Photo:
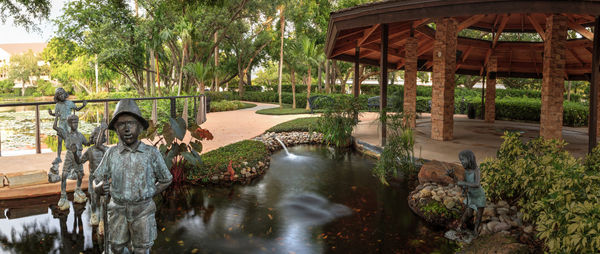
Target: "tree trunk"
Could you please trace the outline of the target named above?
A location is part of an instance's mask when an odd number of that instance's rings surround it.
[[[311,73],[311,67],[310,64],[308,68],[307,85],[307,101],[306,110],[310,110],[309,104],[309,100],[311,93],[311,84],[312,80]]]
[[[332,90],[335,91],[336,91],[335,89],[337,77],[336,77],[339,71],[337,66],[337,62],[338,61],[334,60],[332,62],[332,88],[333,86]],[[341,86],[343,85],[341,84],[340,84]]]
[[[251,68],[249,68],[246,74],[247,78],[247,84],[248,86],[252,86],[251,75]]]
[[[325,92],[329,94],[330,92],[331,94],[331,88],[330,81],[331,77],[329,65],[329,60],[325,60]]]
[[[217,74],[216,76],[216,71],[219,65],[219,59],[218,50],[219,52],[217,41],[218,43],[218,32],[215,32],[214,37],[215,48],[214,52],[214,56],[215,70],[214,83],[210,90],[214,91],[217,90],[219,85],[219,78]],[[204,90],[203,88],[202,92],[202,94]]]
[[[294,69],[290,68],[290,73],[292,88],[293,99],[292,108],[295,109],[296,107],[295,86],[295,73]]]
[[[187,47],[187,43],[184,43],[183,46],[184,46],[183,48],[181,61],[179,79],[178,84],[178,88],[177,95],[179,96],[181,95],[182,83],[183,74],[184,66],[184,61]]]
[[[567,97],[567,101],[570,101],[571,87],[572,82],[570,79],[568,82],[568,88],[567,92],[568,90]]]
[[[318,66],[318,91],[321,92],[322,92],[322,63],[319,63]]]
[[[278,73],[278,96],[279,104],[280,108],[283,108],[282,101],[282,77],[283,57],[283,48],[284,36],[285,24],[283,12],[284,9],[282,7],[281,12],[281,17],[280,21],[281,31],[281,36],[280,53],[280,57]]]

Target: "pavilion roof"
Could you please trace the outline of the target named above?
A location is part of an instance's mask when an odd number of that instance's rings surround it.
[[[566,65],[565,78],[573,80],[587,80],[591,71],[593,34],[588,28],[593,26],[596,16],[600,16],[600,1],[519,1],[497,0],[406,0],[404,1],[386,1],[361,5],[331,13],[327,38],[326,53],[328,58],[353,62],[355,57],[355,48],[360,46],[360,63],[378,66],[381,53],[381,24],[388,24],[389,33],[388,59],[390,68],[402,69],[404,65],[404,44],[412,32],[419,42],[418,53],[419,59],[418,64],[420,71],[432,71],[433,45],[436,31],[429,24],[437,18],[449,17],[457,21],[459,30],[472,29],[494,33],[491,40],[474,39],[459,36],[457,47],[457,73],[462,74],[481,75],[493,51],[498,57],[498,77],[521,77],[542,78],[543,42],[513,41],[504,41],[499,37],[503,33],[538,33],[544,39],[547,16],[554,14],[565,15],[568,20],[568,29],[580,34],[579,38],[568,40],[566,44]]]

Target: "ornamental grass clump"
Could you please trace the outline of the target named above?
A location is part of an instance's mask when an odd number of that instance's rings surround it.
[[[331,145],[335,145],[337,147],[348,147],[351,143],[351,136],[353,129],[357,124],[356,118],[361,107],[358,99],[341,96],[334,99],[335,101],[327,103],[324,107],[325,111],[319,119],[317,128],[324,134],[324,141]]]
[[[499,150],[496,159],[489,159],[481,164],[483,186],[491,199],[496,200],[502,199],[518,205],[524,214],[524,220],[531,222],[536,226],[538,237],[544,242],[549,253],[596,253],[600,248],[600,149],[596,148],[587,158],[579,159],[574,157],[564,149],[565,141],[545,140],[540,137],[523,144],[518,133],[506,132],[504,136],[504,141]]]
[[[396,114],[385,117],[387,118],[387,127],[389,135],[387,139],[387,143],[382,152],[381,156],[373,170],[373,174],[379,179],[381,183],[388,185],[387,179],[399,177],[400,173],[403,177],[408,177],[417,173],[414,157],[414,134],[412,129],[407,126],[402,114]]]

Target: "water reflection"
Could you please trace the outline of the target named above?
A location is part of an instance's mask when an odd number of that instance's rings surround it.
[[[431,230],[409,211],[406,200],[409,191],[400,184],[393,187],[382,187],[370,172],[375,163],[353,152],[336,152],[320,146],[296,146],[289,150],[298,157],[291,159],[283,152],[272,154],[271,167],[265,175],[247,186],[217,187],[193,187],[173,189],[156,198],[158,237],[152,250],[153,253],[356,253],[432,253],[453,253],[454,246],[443,238],[441,232]],[[89,222],[88,210],[74,205],[68,214],[54,213],[49,200],[45,205],[46,213],[11,219],[0,219],[0,235],[3,251],[18,253],[66,253],[72,252],[99,253],[101,247]],[[10,207],[0,201],[0,207]]]

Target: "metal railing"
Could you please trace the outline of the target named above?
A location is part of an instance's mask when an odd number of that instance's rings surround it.
[[[151,100],[159,100],[166,99],[170,100],[170,115],[173,119],[177,116],[176,101],[177,99],[192,98],[194,99],[193,110],[195,116],[197,116],[199,99],[201,102],[205,95],[201,94],[202,95],[182,96],[152,97],[134,98],[106,99],[78,100],[72,101],[75,103],[81,103],[85,101],[89,103],[104,103],[104,111],[105,119],[107,122],[110,120],[108,116],[109,110],[109,102],[116,102],[125,99],[130,99],[138,101]],[[31,106],[35,106],[35,127],[36,135],[35,133],[36,152],[37,154],[41,154],[40,122],[40,114],[39,105],[51,105],[57,103],[53,101],[51,102],[37,102],[15,103],[0,104],[0,107],[8,107]],[[1,157],[2,145],[2,138],[0,133],[0,155]],[[110,143],[110,139],[107,138],[107,142]],[[206,106],[206,103],[201,103],[202,105]],[[154,106],[152,110],[156,110]],[[185,107],[184,110],[188,110]]]

